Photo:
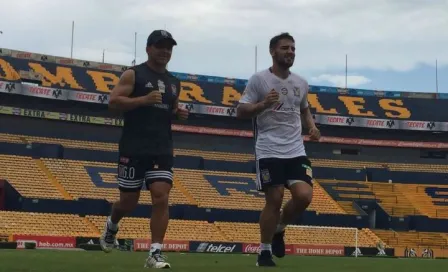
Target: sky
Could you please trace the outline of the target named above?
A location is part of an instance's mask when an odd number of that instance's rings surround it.
[[[312,85],[345,87],[345,67],[347,54],[347,88],[424,92],[436,92],[436,59],[438,64],[438,90],[442,93],[448,93],[448,0],[292,0],[284,1],[264,0],[59,0],[0,0],[0,47],[65,57],[70,57],[72,20],[75,22],[73,45],[73,58],[101,62],[104,48],[105,63],[130,65],[134,57],[134,33],[137,33],[136,54],[138,63],[146,60],[145,45],[147,37],[153,29],[167,29],[177,41],[169,67],[170,71],[247,79],[256,71],[268,68],[273,63],[268,48],[270,38],[282,32],[288,32],[295,37],[296,45],[296,56],[295,63],[291,70],[303,76]],[[255,47],[257,47],[257,65],[255,65]]]

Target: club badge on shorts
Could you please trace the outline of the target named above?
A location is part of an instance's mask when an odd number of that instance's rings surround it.
[[[305,164],[301,164],[303,165],[301,166],[305,168],[305,171],[306,175],[310,177],[311,178],[313,178],[313,172],[311,167]]]
[[[261,178],[263,183],[267,183],[271,182],[270,174],[268,169],[262,169],[261,172]]]

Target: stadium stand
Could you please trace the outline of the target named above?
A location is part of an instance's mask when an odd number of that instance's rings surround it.
[[[176,181],[171,195],[173,204],[196,204],[201,207],[213,207],[234,209],[244,207],[251,210],[261,210],[263,203],[263,194],[256,191],[253,181],[256,175],[249,173],[239,173],[193,170],[175,168]],[[43,158],[34,161],[43,164],[41,170],[48,172],[47,176],[52,179],[51,186],[47,179],[48,185],[40,190],[52,191],[53,187],[60,187],[59,191],[66,196],[65,199],[74,200],[82,198],[105,199],[110,202],[114,201],[119,197],[116,188],[116,180],[115,168],[116,164],[87,161],[62,160],[49,158]],[[325,192],[317,183],[314,192],[314,200],[309,209],[322,213],[330,213],[339,214],[344,212]],[[141,203],[150,204],[149,192],[143,191]],[[23,167],[27,167],[27,157],[15,156],[24,162]],[[285,200],[290,198],[289,192],[286,192]],[[18,187],[19,193],[23,190]],[[226,181],[221,179],[231,178]],[[7,165],[6,169],[10,169]],[[189,199],[192,195],[193,199]]]
[[[448,186],[438,185],[401,184],[392,183],[366,182],[349,182],[325,180],[322,179],[318,181],[342,207],[349,209],[352,201],[362,199],[368,199],[378,201],[383,208],[391,215],[395,216],[418,215],[423,215],[435,218],[448,218],[447,215],[448,210],[442,205],[436,205],[445,202],[434,200],[440,197],[444,200],[447,195],[431,193],[440,191],[443,192]]]
[[[315,178],[313,201],[299,223],[304,226],[289,226],[286,230],[286,242],[290,244],[335,245],[350,248],[352,254],[355,241],[354,233],[358,228],[358,247],[376,249],[380,243],[397,251],[393,254],[403,255],[402,249],[406,247],[448,249],[448,237],[444,231],[448,225],[448,167],[445,150],[430,145],[444,146],[444,135],[430,133],[444,126],[443,114],[433,114],[419,109],[430,106],[448,110],[446,99],[412,98],[380,92],[378,96],[366,91],[360,100],[363,90],[346,90],[341,93],[335,88],[326,88],[323,93],[313,86],[309,101],[329,140],[318,144],[308,143]],[[0,59],[12,69],[0,75],[0,171],[0,196],[5,204],[5,210],[0,211],[0,237],[22,234],[97,238],[102,230],[112,202],[118,198],[115,169],[118,149],[116,132],[121,124],[119,118],[107,112],[107,94],[125,67],[110,66],[83,61],[70,61],[71,65],[59,66],[55,57],[33,54],[26,60],[4,50],[0,54]],[[174,186],[172,191],[170,213],[172,217],[166,239],[178,241],[259,243],[258,218],[264,195],[255,189],[254,155],[248,147],[236,143],[236,138],[249,137],[240,130],[250,128],[250,122],[235,122],[233,109],[212,108],[216,106],[229,107],[238,99],[243,87],[235,80],[179,75],[183,76],[181,98],[192,111],[192,120],[178,128],[181,133],[196,134],[175,148]],[[148,239],[150,232],[150,193],[144,189],[137,211],[121,222],[119,239]],[[373,122],[382,127],[384,132],[358,127],[357,120],[368,116],[388,120]],[[423,151],[412,146],[398,147],[403,137],[416,146],[432,146],[427,150],[436,150],[431,162],[420,155]],[[428,120],[417,124],[419,131],[394,129],[398,122],[402,128],[415,120]],[[338,126],[333,126],[325,116],[329,111],[337,113]],[[214,148],[204,137],[205,125],[213,138]],[[68,102],[69,92],[80,91],[86,92]],[[67,129],[68,123],[82,125],[70,130],[54,129],[60,125]],[[354,139],[352,135],[379,140],[368,144],[361,139]],[[51,119],[44,127],[30,119]],[[203,110],[204,105],[208,105],[207,114],[194,115],[196,109]],[[1,124],[3,114],[17,118]],[[18,84],[18,79],[42,86]],[[356,155],[341,154],[347,149],[355,150]],[[28,120],[23,125],[12,120]],[[291,196],[286,191],[285,201]]]
[[[372,168],[383,169],[387,166],[388,169],[392,171],[413,172],[444,173],[448,173],[448,165],[444,164],[420,164],[398,163],[370,162],[366,161],[346,160],[333,160],[327,159],[311,158],[314,167],[342,168],[343,169],[357,169]],[[93,141],[84,141],[68,139],[22,135],[0,133],[0,141],[10,143],[38,143],[59,144],[69,148],[74,148],[115,152],[118,151],[118,144],[105,142]],[[228,161],[244,162],[253,161],[253,154],[208,151],[183,149],[175,149],[175,155],[199,156],[205,159],[214,159]]]
[[[397,216],[410,215],[419,215],[420,213],[414,205],[396,186],[396,184],[363,182],[348,182],[340,181],[318,180],[327,191],[331,192],[330,195],[341,202],[341,206],[349,208],[348,207],[353,200],[366,199],[378,201],[380,204],[389,214]]]
[[[183,185],[193,196],[200,207],[213,207],[235,209],[243,207],[253,210],[261,210],[263,206],[263,199],[264,195],[256,190],[254,180],[255,174],[244,173],[222,172],[212,171],[214,172],[186,169],[174,169],[179,180]],[[315,184],[315,188],[313,197],[314,199],[309,209],[321,213],[341,214],[345,213],[322,189],[319,184]],[[285,191],[285,201],[291,197],[289,192]]]
[[[345,212],[352,214],[356,214],[350,202],[357,199],[373,199],[379,201],[389,214],[400,216],[405,215],[418,215],[422,214],[434,217],[443,217],[447,215],[443,206],[443,201],[431,201],[435,196],[430,189],[427,190],[425,186],[413,184],[383,183],[350,182],[334,181],[319,178],[319,183],[331,194],[333,198],[338,200],[339,205],[343,207]],[[104,142],[78,141],[67,139],[8,134],[0,134],[0,141],[12,143],[35,143],[62,144],[64,147],[117,152],[117,144]],[[205,159],[216,159],[226,161],[249,162],[254,156],[249,154],[218,152],[182,149],[175,149],[175,155],[194,156],[199,156]],[[312,159],[313,165],[317,167],[353,169],[361,169],[365,167],[382,169],[385,163],[354,161],[347,161]],[[403,164],[394,163],[387,166],[393,171],[447,173],[447,165],[425,165]],[[199,171],[193,179],[195,171],[177,169],[177,172],[182,171],[186,174],[185,178],[189,180],[187,186],[204,179],[204,172]],[[324,203],[331,204],[332,200],[324,199],[321,204],[315,203],[326,212],[341,212],[337,204],[332,208],[326,208]],[[253,188],[242,194],[244,199],[248,195],[257,195]],[[106,164],[96,163],[95,167],[113,168],[113,164]],[[255,179],[253,174],[243,174],[239,177]],[[61,164],[62,162],[46,163],[49,168],[57,163]],[[72,161],[68,169],[75,167],[76,161]],[[320,185],[315,192],[321,195]],[[214,197],[211,197],[212,201],[218,200]],[[184,200],[178,203],[189,203]],[[114,182],[111,176],[109,182]],[[243,189],[248,187],[242,185]],[[318,200],[323,198],[318,196]],[[230,176],[239,176],[234,174]],[[221,175],[229,175],[225,173]]]
[[[316,158],[311,158],[314,167],[340,168],[343,169],[362,169],[367,168],[382,169],[387,168],[391,171],[410,172],[447,173],[448,173],[448,164],[421,164],[376,162],[349,160],[322,159]],[[60,144],[68,148],[74,148],[92,150],[109,151],[114,152],[118,151],[118,144],[105,142],[93,141],[85,141],[48,137],[39,137],[35,136],[0,133],[0,141],[12,143],[28,143],[32,142],[37,143]],[[205,159],[213,159],[225,161],[248,162],[254,159],[253,154],[208,151],[187,149],[175,149],[175,155],[199,156]]]
[[[354,231],[346,229],[337,229],[321,228],[310,226],[302,226],[298,227],[289,227],[286,229],[285,242],[289,244],[316,244],[333,245],[352,246],[354,243]],[[218,228],[228,237],[233,241],[236,242],[257,243],[259,239],[259,228],[258,224],[248,223],[224,222],[215,222]],[[360,247],[374,247],[381,240],[372,232],[368,229],[361,229],[358,235],[358,242]]]
[[[224,242],[227,240],[214,225],[205,221],[187,220],[177,220],[175,219],[170,221],[166,237],[168,240],[189,241],[194,240],[211,241]],[[139,238],[146,239],[150,233],[148,218],[139,218],[125,217],[120,227],[120,232],[118,235],[119,238],[126,238],[137,239]],[[86,216],[98,229],[103,229],[106,217],[102,216]]]
[[[446,218],[448,209],[443,206],[443,201],[430,201],[436,195],[431,193],[438,187],[407,184],[368,182],[347,182],[319,179],[315,191],[315,199],[309,209],[324,213],[341,213],[358,214],[353,208],[352,201],[359,199],[370,199],[378,201],[389,214],[398,216],[405,215],[418,215],[423,214],[432,217]],[[173,196],[175,203],[182,204],[198,204],[199,206],[235,208],[238,204],[228,204],[232,203],[243,203],[253,198],[255,202],[247,206],[256,210],[260,209],[262,201],[259,194],[248,180],[253,180],[256,176],[251,173],[235,173],[225,172],[221,173],[214,171],[207,181],[207,171],[184,169],[176,169],[176,178],[176,184]],[[48,189],[47,195],[53,195],[53,198],[67,197],[73,193],[72,188],[80,193],[75,193],[75,198],[84,197],[105,198],[111,201],[117,197],[117,191],[105,188],[102,194],[98,194],[96,187],[104,181],[110,184],[114,184],[114,164],[110,163],[64,160],[42,159],[44,163],[42,166],[40,160],[32,160],[28,158],[23,158],[30,165],[29,160],[40,168],[34,169],[41,174],[32,176],[38,177],[40,176],[58,188],[59,194],[54,190]],[[66,139],[8,134],[0,134],[0,141],[12,143],[36,143],[61,144],[65,147],[107,151],[116,151],[116,144],[101,142],[77,141]],[[221,152],[211,152],[195,150],[175,149],[175,155],[200,156],[205,159],[218,159],[228,161],[248,162],[253,156],[249,154],[240,154]],[[341,161],[312,159],[313,165],[318,167],[335,168],[352,167],[353,169],[367,167],[383,168],[385,164],[369,162]],[[422,172],[437,172],[442,173],[446,171],[446,165],[423,165],[389,164],[389,167],[401,171],[405,169]],[[240,179],[240,192],[233,184],[233,201],[219,200],[228,190],[224,182],[214,182],[213,178],[218,176]],[[103,169],[106,173],[101,174],[105,177],[95,181],[85,168],[87,164],[98,169]],[[193,193],[199,190],[205,190],[198,200]],[[6,167],[10,173],[22,171],[15,171],[10,167]],[[78,183],[83,184],[88,187],[78,187]],[[328,191],[332,198],[326,196]],[[337,200],[338,204],[334,203],[333,199]],[[320,183],[325,190],[321,190]],[[149,199],[146,194],[144,199]],[[39,169],[47,173],[42,173]],[[47,167],[50,172],[46,171]],[[107,194],[108,190],[111,194]],[[204,200],[207,204],[203,204]]]
[[[74,199],[84,198],[99,199],[104,199],[110,202],[116,201],[119,197],[119,193],[116,189],[116,164],[87,161],[62,160],[47,158],[43,158],[44,165],[47,167],[68,193]],[[191,204],[184,194],[179,189],[175,181],[171,196],[174,204]],[[150,192],[146,190],[142,192],[140,203],[147,204],[151,204]]]
[[[446,238],[443,233],[431,232],[414,232],[410,231],[406,232],[402,231],[397,232],[393,231],[381,230],[378,229],[373,231],[379,237],[387,244],[392,247],[415,247],[424,246],[439,247],[444,247],[448,246],[448,242]]]
[[[351,213],[348,202],[355,199],[376,199],[380,201],[388,211],[395,215],[414,214],[420,214],[419,210],[412,206],[413,202],[404,197],[400,189],[404,190],[412,185],[372,183],[359,182],[357,183],[346,183],[336,182],[338,188],[344,186],[345,191],[337,196],[333,195],[334,198],[338,198],[342,205]],[[36,142],[61,144],[67,147],[108,151],[116,151],[116,144],[101,142],[75,141],[64,139],[36,137],[21,135],[1,134],[1,141],[13,143],[22,142],[31,143]],[[205,159],[212,159],[232,160],[241,162],[245,161],[249,161],[252,156],[249,154],[236,154],[220,152],[212,152],[176,149],[176,155],[189,155],[200,156]],[[361,168],[365,166],[381,168],[383,165],[376,163],[345,161],[338,162],[327,160],[312,159],[314,165],[318,167],[336,168],[349,167],[357,167]],[[422,165],[418,168],[414,166],[411,170],[416,170],[422,172],[426,171],[430,172],[437,171],[443,172],[446,171],[446,166],[440,165]],[[346,184],[357,184],[357,194],[349,196],[346,189],[350,187]],[[44,163],[48,167],[52,167],[53,172],[58,171],[55,168],[57,164],[62,164],[62,161],[56,161],[49,163]],[[185,170],[179,170],[176,171],[184,171],[186,178],[191,181],[191,177],[196,172]],[[70,169],[78,167],[74,164],[80,164],[79,160],[68,162],[69,166],[63,166]],[[98,163],[91,165],[96,167],[113,168],[113,164],[106,164]],[[396,167],[397,170],[410,169],[398,164],[391,164],[390,167]],[[331,185],[328,180],[322,179],[318,180],[327,188]],[[203,178],[204,174],[199,171],[195,179]],[[241,177],[254,178],[254,175],[250,174]],[[109,182],[113,182],[113,178],[109,178]],[[411,196],[408,190],[406,196]],[[339,208],[334,208],[330,211],[335,211]],[[56,174],[55,175],[60,177],[62,173]],[[320,193],[319,188],[316,193]],[[414,200],[421,198],[412,198]],[[325,204],[328,200],[323,201]],[[321,206],[325,210],[325,206]],[[362,189],[359,187],[366,187]],[[256,195],[257,193],[251,192]],[[48,160],[43,161],[48,162]],[[91,178],[86,179],[91,180]]]
[[[25,135],[19,135],[3,133],[0,133],[0,141],[8,143],[32,143],[30,142],[39,143],[58,144],[62,145],[67,148],[75,148],[92,150],[111,151],[117,151],[119,146],[115,143],[98,142],[88,141],[79,141],[75,140],[58,138],[44,137],[40,137]]]
[[[392,171],[411,172],[418,172],[441,173],[448,173],[448,165],[440,164],[433,165],[431,164],[420,164],[398,163],[371,162],[365,161],[358,161],[350,160],[352,161],[341,160],[317,159],[313,160],[313,165],[315,166],[336,168],[353,169],[373,168],[382,169],[387,168]]]

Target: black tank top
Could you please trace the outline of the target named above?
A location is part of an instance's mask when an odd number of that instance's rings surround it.
[[[162,104],[156,104],[141,107],[128,111],[124,113],[124,125],[119,145],[120,153],[129,156],[162,155],[173,155],[172,132],[171,127],[172,123],[174,102],[179,95],[180,89],[180,82],[175,76],[168,72],[164,73],[159,73],[152,70],[145,62],[129,69],[135,70],[135,82],[134,89],[130,97],[137,97],[146,95],[152,91],[162,91]]]

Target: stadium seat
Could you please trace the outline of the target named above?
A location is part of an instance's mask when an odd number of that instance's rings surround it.
[[[440,248],[448,246],[448,242],[445,235],[443,233],[429,232],[415,232],[411,231],[407,232],[401,231],[398,232],[389,230],[374,230],[374,233],[379,237],[386,243],[392,247],[400,247],[404,248],[407,247],[411,247],[428,246],[434,248]]]
[[[91,237],[95,237],[99,235],[98,230],[86,222],[85,219],[73,214],[34,213],[26,212],[22,212],[0,211],[0,229],[5,230],[8,234],[37,235],[60,236]]]
[[[23,138],[25,137],[13,134],[0,133],[0,142],[11,143],[16,143],[20,144],[21,143],[23,144],[25,139]]]
[[[0,174],[0,179],[2,178],[8,180],[17,191],[25,197],[33,198],[52,199],[63,199],[64,196],[45,174],[39,166],[39,160],[30,157],[9,155],[0,155]]]

